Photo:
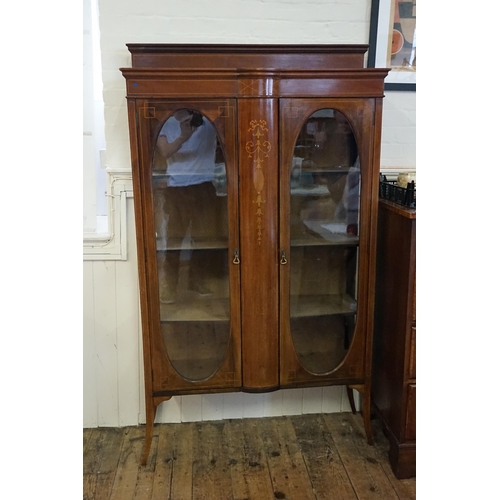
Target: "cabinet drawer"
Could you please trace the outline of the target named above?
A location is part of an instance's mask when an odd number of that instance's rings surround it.
[[[411,327],[410,338],[410,350],[409,357],[410,355],[409,366],[409,377],[416,379],[416,327]]]
[[[416,385],[411,383],[408,387],[406,413],[405,440],[416,440]]]

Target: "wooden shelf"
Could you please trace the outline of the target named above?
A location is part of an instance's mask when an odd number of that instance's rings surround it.
[[[299,296],[290,296],[290,313],[292,318],[308,317],[343,314],[352,314],[356,313],[357,307],[357,302],[351,297],[347,295],[303,295]]]
[[[183,244],[183,238],[171,238],[169,247],[167,250],[165,239],[157,238],[157,252],[188,250],[228,250],[228,242],[227,238],[223,238],[217,239],[218,238],[197,239],[188,245]]]
[[[302,167],[302,173],[320,174],[325,173],[342,173],[344,174],[349,172],[352,167],[348,166],[340,166],[338,167],[330,166],[322,168],[323,167],[309,167],[305,166],[307,167]]]
[[[340,245],[355,246],[359,245],[359,236],[350,236],[344,233],[335,233],[328,230],[322,225],[331,223],[331,221],[315,220],[305,220],[303,223],[304,229],[300,236],[292,236],[291,241],[291,246],[303,246],[326,245]]]
[[[322,196],[331,196],[331,194],[327,187],[323,185],[297,186],[292,186],[290,192],[291,196],[302,197],[307,197],[311,196],[315,197]]]
[[[329,233],[328,240],[318,234],[307,233],[305,232],[298,237],[292,237],[291,242],[291,247],[312,246],[329,246],[333,245],[354,246],[359,245],[359,239],[360,238],[341,234]]]
[[[229,321],[230,317],[230,308],[228,298],[212,297],[200,297],[193,293],[177,299],[173,304],[164,304],[160,303],[160,314],[161,322],[177,322],[181,321],[190,322],[202,322],[209,321],[218,322]]]
[[[184,297],[171,304],[160,304],[161,323],[180,322],[222,322],[230,320],[230,310],[228,298],[210,297],[194,297],[194,292],[192,297]],[[357,302],[351,297],[347,295],[304,295],[290,297],[291,318],[320,316],[342,314],[355,314],[357,309]]]

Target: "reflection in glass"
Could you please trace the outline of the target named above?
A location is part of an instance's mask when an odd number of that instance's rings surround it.
[[[290,326],[295,349],[301,363],[311,373],[321,374],[333,371],[344,359],[353,337],[357,304],[357,269],[359,239],[360,173],[359,159],[354,134],[346,117],[338,111],[331,109],[323,109],[310,116],[303,126],[296,141],[290,176],[290,235],[291,239]]]
[[[213,375],[223,361],[229,340],[229,296],[227,186],[224,159],[215,128],[203,115],[194,110],[180,109],[167,120],[160,131],[156,146],[153,173],[153,187],[161,325],[164,344],[171,363],[181,376],[190,381],[204,380]]]

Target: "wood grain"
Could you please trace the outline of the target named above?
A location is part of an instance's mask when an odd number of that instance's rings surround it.
[[[383,426],[379,420],[374,420],[373,424],[374,430],[374,443],[373,450],[375,454],[375,457],[385,472],[390,483],[394,489],[400,500],[412,500],[416,498],[416,482],[415,478],[409,479],[397,479],[392,470],[387,458],[389,449],[389,443],[383,432]],[[359,432],[363,431],[360,419],[350,419],[353,425]]]
[[[155,463],[151,496],[151,500],[164,500],[171,491],[174,464],[173,453],[176,433],[175,432],[175,427],[168,425],[157,426],[157,439],[156,456],[151,459],[151,465]]]
[[[263,419],[259,421],[259,425],[273,486],[275,498],[300,498],[304,500],[311,500],[315,499],[307,469],[299,447],[291,421],[285,418],[277,419]]]
[[[140,462],[143,446],[144,430],[139,427],[129,427],[124,429],[124,435],[122,447],[117,467],[110,500],[131,500],[138,497],[139,494],[143,494],[147,491],[150,479],[149,473],[150,469],[144,468],[141,469]],[[149,495],[141,497],[147,500]],[[146,473],[146,478],[143,477]]]
[[[193,448],[195,428],[195,424],[191,423],[179,424],[175,426],[175,440],[173,443],[172,453],[171,457],[174,462],[173,467],[173,472],[170,497],[166,498],[178,499],[191,498],[193,486],[193,463],[195,450]],[[164,459],[161,455],[159,459]]]
[[[375,455],[373,447],[368,445],[363,439],[363,434],[358,427],[353,425],[351,418],[336,418],[331,415],[323,415],[324,421],[330,433],[346,470],[352,480],[354,489],[359,500],[371,499],[390,500],[399,500],[385,473]]]
[[[213,421],[215,422],[197,423],[195,427],[193,444],[196,451],[193,463],[193,499],[216,498],[223,500],[233,500],[231,489],[231,476],[229,470],[229,459],[227,447],[227,443],[223,437],[225,421]]]
[[[83,464],[84,474],[83,499],[88,500],[109,499],[112,491],[115,477],[121,453],[121,448],[124,435],[124,429],[118,428],[97,428],[92,430],[84,450],[84,459]]]
[[[235,499],[253,498],[261,500],[274,500],[274,495],[262,438],[259,429],[259,419],[247,419],[243,420],[235,420],[225,427],[225,438],[228,444],[229,461],[233,495]]]
[[[200,500],[270,500],[275,499],[298,500],[365,500],[369,499],[400,500],[416,500],[416,479],[397,480],[392,472],[387,453],[389,446],[379,421],[374,422],[374,446],[367,446],[364,437],[364,424],[361,416],[348,413],[314,414],[289,417],[253,418],[206,422],[156,425],[150,458],[145,468],[139,465],[141,447],[139,435],[145,431],[140,427],[94,429],[86,432],[84,458],[84,500],[102,499],[181,500],[189,499]]]
[[[328,500],[332,498],[332,492],[335,492],[335,500],[358,500],[354,490],[328,429],[320,415],[303,416],[290,417],[293,424],[298,444],[301,450],[314,491],[318,500]]]

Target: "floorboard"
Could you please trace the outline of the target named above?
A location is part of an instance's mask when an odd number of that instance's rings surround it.
[[[358,429],[350,415],[346,414],[340,417],[329,414],[323,416],[330,433],[359,500],[375,499],[380,500],[398,500],[398,496],[381,465],[374,456],[373,446],[369,446],[364,439],[364,434]]]
[[[300,500],[416,500],[416,479],[396,480],[388,461],[388,443],[377,420],[373,420],[375,446],[369,446],[365,441],[362,416],[349,413],[334,413],[282,417],[256,418],[175,424],[156,424],[148,463],[144,467],[140,466],[145,427],[105,428],[85,429],[83,433],[83,500],[270,500],[277,499]]]
[[[249,499],[274,500],[275,498],[263,441],[259,428],[259,419],[253,418],[242,420],[232,420],[225,428],[225,437],[227,441],[233,498],[237,500]]]
[[[84,492],[83,496],[84,500],[107,500],[110,498],[120,457],[124,433],[125,430],[120,428],[95,428],[89,435],[84,447],[83,467],[84,471]]]
[[[227,442],[224,438],[224,425],[229,424],[225,421],[217,421],[215,422],[204,422],[196,424],[196,431],[193,448],[196,450],[193,465],[193,498],[199,498],[225,500],[233,500],[231,481],[231,475],[229,469],[229,457],[227,451]]]
[[[172,458],[174,462],[173,467],[172,483],[170,495],[165,494],[164,498],[175,500],[189,499],[193,498],[192,492],[193,484],[193,464],[195,453],[193,448],[195,429],[195,423],[186,423],[182,424],[174,424],[175,440],[172,444],[174,445]]]
[[[259,422],[267,457],[267,461],[271,475],[275,498],[288,499],[314,500],[315,498],[304,461],[294,434],[292,423],[288,417],[264,419]]]
[[[337,500],[358,500],[355,492],[331,435],[321,415],[303,415],[290,417],[295,429],[297,442],[301,450],[314,491],[318,500],[329,500],[334,492]]]

